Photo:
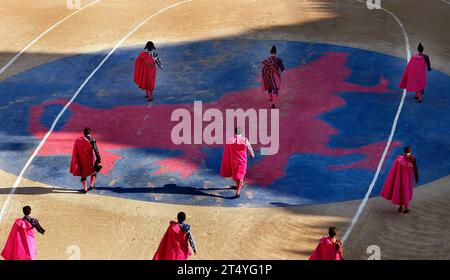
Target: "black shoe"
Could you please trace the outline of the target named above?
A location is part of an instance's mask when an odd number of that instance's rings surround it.
[[[236,198],[240,198],[240,194],[236,194]]]
[[[96,189],[95,188],[95,186],[91,186],[93,187],[89,187],[88,190],[88,191]]]
[[[80,191],[84,194],[85,194],[89,191],[88,190],[84,190],[84,189]]]
[[[418,97],[417,96],[414,97],[417,101]]]
[[[275,104],[272,104],[271,107],[272,109],[276,108]]]

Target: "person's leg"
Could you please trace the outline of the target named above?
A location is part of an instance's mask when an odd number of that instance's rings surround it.
[[[81,177],[81,181],[83,188],[84,192],[87,192],[88,190],[87,188],[86,177]]]
[[[416,93],[418,102],[421,103],[422,101],[422,91],[417,91]]]
[[[149,90],[148,93],[148,100],[149,102],[153,101],[153,90]]]
[[[240,197],[240,193],[243,185],[243,180],[237,180],[236,182],[237,190],[236,197]]]
[[[94,185],[96,178],[96,173],[95,173],[92,175],[91,176],[90,186],[89,189],[95,189],[95,185]]]
[[[273,93],[271,94],[272,96],[272,100],[271,98],[272,102],[271,107],[274,108],[276,107],[275,102],[276,104],[277,94]]]
[[[407,205],[404,205],[404,208],[403,213],[408,213],[409,211],[409,204],[405,204]]]

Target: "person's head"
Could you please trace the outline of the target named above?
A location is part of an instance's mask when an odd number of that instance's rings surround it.
[[[156,47],[155,47],[153,42],[152,41],[148,41],[146,44],[145,49],[147,49],[149,51],[156,50]]]
[[[329,228],[328,232],[330,237],[332,238],[336,236],[337,234],[337,228],[335,227],[329,227]]]
[[[270,53],[273,55],[276,55],[277,52],[276,47],[277,46],[272,46],[271,51],[270,49]]]
[[[417,48],[418,52],[421,53],[424,51],[424,48],[422,44],[420,42]]]
[[[239,135],[242,134],[242,129],[240,127],[236,127],[235,130],[235,135]]]
[[[84,132],[84,136],[86,136],[86,137],[90,135],[91,133],[91,128],[87,127],[85,128],[83,134]]]
[[[404,154],[410,154],[411,152],[411,147],[409,146],[405,146],[404,149]]]
[[[178,224],[179,223],[183,223],[186,219],[186,214],[183,212],[179,212],[177,215]]]
[[[31,208],[30,206],[26,206],[24,207],[23,208],[23,214],[27,216],[31,214]]]

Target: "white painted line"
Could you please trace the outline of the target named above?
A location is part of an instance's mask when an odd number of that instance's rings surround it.
[[[12,64],[25,52],[40,39],[59,25],[71,17],[91,6],[100,2],[101,2],[101,0],[97,0],[93,2],[92,2],[85,6],[77,10],[71,14],[67,16],[53,25],[45,31],[42,33],[31,42],[23,49],[17,54],[5,65],[0,69],[0,74],[1,74]]]
[[[406,90],[404,90],[398,107],[387,143],[379,163],[377,167],[376,172],[370,184],[367,192],[364,198],[359,206],[357,211],[353,218],[349,227],[342,238],[342,242],[344,243],[350,235],[353,228],[357,222],[365,207],[372,191],[377,180],[392,141],[395,133],[400,114],[401,113],[406,95]],[[399,25],[402,31],[405,40],[406,56],[407,61],[409,61],[411,56],[410,49],[410,45],[408,36],[403,25],[397,16],[393,13],[385,8],[380,9],[384,11],[392,16]],[[366,3],[367,1],[355,0],[362,3]]]
[[[146,23],[153,18],[158,15],[170,9],[186,3],[192,2],[194,0],[186,0],[166,7],[160,10],[156,13],[147,18],[137,26],[116,44],[115,46],[100,63],[91,73],[82,84],[78,89],[73,96],[59,113],[53,122],[49,131],[45,135],[43,139],[40,142],[16,179],[12,188],[6,199],[0,212],[0,223],[10,203],[11,198],[15,191],[22,181],[25,173],[32,162],[46,141],[53,131],[57,123],[61,117],[68,108],[73,102],[85,86],[95,74],[103,65],[121,44],[126,40],[135,32]]]
[[[445,3],[450,4],[450,1],[446,0],[440,0]]]

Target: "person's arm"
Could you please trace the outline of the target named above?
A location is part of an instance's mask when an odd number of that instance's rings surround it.
[[[45,233],[45,229],[43,229],[39,223],[39,221],[37,219],[33,218],[29,219],[31,220],[31,224],[40,234],[44,234]]]
[[[414,168],[414,172],[416,183],[419,181],[419,172],[417,164],[417,160],[418,159],[414,158],[413,163]]]
[[[277,58],[278,62],[278,66],[281,72],[284,72],[285,68],[285,67],[281,58]]]
[[[163,69],[162,63],[157,53],[155,52],[154,51],[153,57],[156,63],[160,69]]]
[[[427,71],[431,71],[431,63],[428,55],[424,55],[424,58],[426,62],[427,66]]]
[[[254,153],[254,152],[250,143],[247,138],[245,141],[245,144],[251,157],[253,158],[255,156]]]
[[[190,225],[187,224],[183,224],[183,228],[181,229],[186,232],[186,236],[189,243],[194,253],[195,255],[197,251],[196,244],[195,240],[191,231]]]
[[[90,138],[90,142],[92,146],[96,157],[96,160],[99,164],[101,161],[101,157],[96,144],[96,140],[94,138]]]

